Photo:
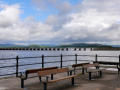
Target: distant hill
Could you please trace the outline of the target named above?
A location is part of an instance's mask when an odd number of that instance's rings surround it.
[[[75,44],[62,45],[59,47],[81,47],[79,48],[85,47],[89,47],[87,48],[92,47],[99,47],[97,48],[102,47],[113,47],[109,45],[96,44],[92,44],[84,43],[73,43]]]
[[[39,48],[50,47],[50,46],[41,45],[31,44],[33,45],[29,45],[25,46],[27,45],[22,45],[10,44],[0,44],[0,48]]]
[[[75,47],[82,48],[86,47],[87,48],[91,47],[95,48],[93,47],[97,48],[104,47],[102,48],[107,47],[111,48],[113,46],[107,45],[98,44],[94,43],[96,44],[82,43],[74,43],[74,44],[60,45],[59,46],[51,45],[52,46],[46,45],[47,46],[43,45],[39,45],[35,44],[26,46],[24,45],[8,44],[0,44],[0,48],[45,48],[49,47],[53,48],[57,47],[58,48],[65,48],[70,47],[77,48]]]
[[[27,48],[42,48],[49,47],[47,46],[35,45],[36,44],[27,46]]]
[[[120,45],[112,45],[112,47],[117,47],[115,48],[120,47]]]
[[[7,48],[12,47],[10,48],[15,47],[26,47],[24,45],[20,45],[12,44],[0,44],[0,48]]]

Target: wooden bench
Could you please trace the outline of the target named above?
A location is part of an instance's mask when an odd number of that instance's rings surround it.
[[[119,76],[120,68],[120,63],[118,62],[106,61],[97,61],[100,65],[100,67],[107,68],[114,68],[118,69],[118,74]],[[108,66],[106,66],[106,65],[110,65]],[[103,65],[104,65],[105,65],[104,67]],[[96,61],[95,60],[95,62],[96,62]],[[114,66],[113,67],[113,65],[114,65]]]
[[[94,64],[89,64],[83,65],[83,70],[84,68],[83,73],[85,69],[86,71],[89,75],[89,80],[93,79],[92,78],[92,73],[96,73],[97,75],[97,77],[102,77],[102,71],[105,69],[99,69],[99,65],[100,67],[99,63],[92,63]],[[96,67],[93,69],[88,69],[92,67]]]
[[[93,67],[99,67],[99,63],[94,63],[92,64],[87,64],[83,65],[84,68]]]
[[[95,63],[91,64],[86,64],[82,66],[82,73],[84,74],[86,70],[87,73],[87,69],[92,67],[96,67],[94,68],[99,69],[99,63]]]
[[[37,76],[28,77],[29,74],[33,74],[36,73],[36,75],[38,71],[43,71],[48,70],[57,69],[57,67],[49,67],[45,68],[33,69],[26,70],[24,76],[21,72],[21,75],[19,77],[21,80],[21,88],[24,88],[24,80],[27,80],[29,78],[39,77]],[[39,75],[40,83],[41,81],[41,77]],[[53,75],[51,75],[51,80],[53,77]]]
[[[74,84],[74,78],[78,75],[72,75],[61,77],[57,79],[53,80],[48,80],[48,75],[49,75],[53,74],[51,75],[55,74],[67,72],[69,72],[69,69],[67,68],[64,68],[60,69],[54,69],[50,70],[40,71],[38,72],[38,76],[46,76],[46,80],[44,81],[42,81],[42,82],[44,86],[44,90],[47,90],[47,84],[50,83],[54,83],[62,80],[71,79],[72,83],[73,86]]]
[[[97,77],[102,77],[102,70],[104,69],[91,69],[87,71],[89,75],[89,80],[93,79],[92,78],[92,73],[97,73]]]
[[[90,64],[88,63],[81,63],[79,64],[74,64],[73,63],[72,68],[74,68],[74,75],[77,67],[82,67],[87,64]],[[84,72],[83,71],[83,67],[82,70],[82,75]]]

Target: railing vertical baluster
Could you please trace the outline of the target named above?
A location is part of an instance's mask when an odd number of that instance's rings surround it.
[[[77,54],[75,54],[75,64],[77,64]]]
[[[98,60],[97,61],[98,57],[96,53],[95,58],[95,62],[99,61]]]
[[[44,68],[44,55],[42,55],[42,68]]]
[[[19,67],[19,61],[18,63],[19,58],[20,57],[16,56],[16,77],[18,77],[18,73]]]
[[[62,69],[63,59],[63,55],[61,53],[61,57],[60,66]]]

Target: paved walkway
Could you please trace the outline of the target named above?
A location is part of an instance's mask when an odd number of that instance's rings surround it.
[[[85,75],[82,75],[79,77],[75,79],[75,86],[71,86],[71,80],[66,80],[51,84],[48,85],[48,90],[120,90],[120,76],[117,75],[117,73],[109,73],[105,72],[104,71],[103,76],[102,78],[97,78],[93,80],[91,80],[91,81],[86,78],[89,76]],[[38,78],[34,78],[26,80],[25,83],[25,88],[23,89],[20,88],[20,79],[18,78],[12,77],[10,78],[0,79],[0,90],[43,90],[43,85],[39,83],[39,79]],[[57,76],[56,77],[56,78],[60,76],[61,75]]]

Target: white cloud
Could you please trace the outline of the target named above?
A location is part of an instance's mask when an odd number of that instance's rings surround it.
[[[18,21],[19,19],[19,15],[21,12],[19,10],[19,5],[7,6],[9,5],[2,5],[1,8],[2,10],[0,12],[0,26],[3,27],[1,26],[5,27],[12,24],[13,23]]]
[[[120,8],[119,5],[120,1],[116,0],[115,1],[111,0],[104,0],[100,1],[96,0],[85,0],[78,6],[83,8],[81,9],[76,10],[78,11],[72,14],[70,14],[66,17],[70,17],[71,19],[70,21],[65,23],[62,27],[59,32],[60,32],[60,38],[62,34],[63,40],[63,41],[74,42],[100,42],[113,43],[111,44],[115,43],[112,41],[116,41],[120,40],[119,38],[120,34],[120,25],[116,23],[119,22],[120,18],[120,11],[119,13]]]
[[[20,20],[20,18],[21,10],[19,5],[3,5],[1,10],[0,11],[0,40],[8,41],[8,42],[12,41],[14,42],[19,41],[17,42],[22,41],[28,41],[26,42],[33,41],[43,41],[48,40],[54,37],[55,33],[52,31],[52,27],[49,25],[41,23],[43,22],[38,22],[33,19],[29,18],[29,17],[24,20]]]
[[[17,40],[21,40],[24,35],[23,31],[24,33],[24,31],[21,27],[20,29],[21,25],[20,23],[19,20],[20,22],[19,18],[20,12],[21,14],[19,7],[21,6],[17,5],[10,5],[12,6],[6,5],[1,5],[0,16],[0,39],[3,40],[11,40],[12,41]]]
[[[75,42],[90,42],[109,43],[114,44],[118,42],[119,44],[120,38],[119,39],[120,33],[120,23],[119,25],[120,19],[120,5],[119,7],[120,1],[118,0],[83,0],[82,3],[78,3],[77,5],[71,5],[70,2],[65,1],[63,2],[60,0],[47,0],[45,3],[45,0],[32,0],[33,3],[39,7],[36,8],[42,9],[46,8],[46,9],[50,7],[55,8],[60,12],[56,15],[52,14],[47,17],[46,21],[44,23],[39,21],[39,22],[34,20],[34,16],[33,18],[29,17],[23,20],[20,20],[21,11],[20,6],[21,5],[6,5],[2,6],[2,9],[0,9],[0,40],[13,41],[28,42],[26,43],[33,42],[52,43],[56,43]]]

